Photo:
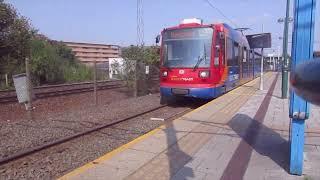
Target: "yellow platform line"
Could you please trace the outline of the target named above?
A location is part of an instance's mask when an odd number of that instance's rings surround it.
[[[110,159],[116,155],[128,149],[132,146],[145,139],[155,134],[161,130],[165,129],[165,125],[162,125],[157,128],[153,130],[152,130],[145,134],[140,136],[133,140],[109,152],[95,160],[92,161],[74,170],[59,178],[57,179],[60,180],[66,180],[70,179],[75,176],[82,173],[100,163],[109,159]],[[187,113],[186,115],[189,114],[199,111],[204,108],[214,103],[219,99],[225,96],[223,95],[222,95],[206,104],[199,107]],[[253,80],[246,83],[228,92],[227,94],[231,93],[242,87],[243,85],[247,85],[251,83],[256,83],[253,81],[257,81],[258,77]],[[175,121],[180,119],[181,118],[176,118]]]
[[[65,180],[69,179],[74,176],[82,173],[83,172],[84,172],[92,167],[96,166],[95,165],[112,158],[114,156],[125,150],[130,148],[133,145],[139,142],[156,133],[166,126],[162,125],[161,126],[145,134],[140,136],[133,140],[111,151],[95,160],[88,163],[78,168],[63,176],[57,179],[60,180]]]

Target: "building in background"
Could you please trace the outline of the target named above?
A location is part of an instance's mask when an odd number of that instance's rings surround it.
[[[71,48],[72,52],[74,52],[77,59],[81,61],[84,64],[88,66],[93,66],[95,60],[97,64],[97,71],[98,75],[103,77],[104,78],[108,78],[109,74],[109,61],[110,59],[119,58],[120,56],[120,47],[117,45],[98,44],[92,43],[67,42],[63,42],[64,44],[70,48]]]
[[[69,42],[62,42],[64,43],[74,52],[76,57],[83,63],[89,66],[92,66],[94,61],[95,61],[100,64],[100,63],[104,63],[108,64],[109,58],[119,58],[120,56],[120,47],[116,45],[98,44],[89,43]]]

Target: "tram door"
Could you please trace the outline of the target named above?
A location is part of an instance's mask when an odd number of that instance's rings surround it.
[[[226,45],[226,41],[225,34],[222,32],[221,31],[219,36],[220,40],[220,53],[219,57],[220,67],[220,75],[223,76],[225,65],[226,67],[225,57]]]
[[[242,59],[241,57],[242,61],[242,78],[246,80],[248,77],[248,73],[249,69],[248,65],[249,67],[249,62],[247,56],[248,58],[247,49],[246,47],[242,47]]]
[[[240,44],[238,47],[239,48],[238,52],[239,52],[237,59],[237,60],[239,64],[239,82],[241,85],[243,77],[243,71],[244,73],[243,68],[243,63],[242,58],[243,60],[242,56],[243,58],[243,48]]]

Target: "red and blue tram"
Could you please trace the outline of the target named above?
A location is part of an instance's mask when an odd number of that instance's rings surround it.
[[[160,54],[161,53],[160,85],[161,103],[165,103],[170,100],[180,97],[190,97],[204,99],[212,99],[234,88],[251,80],[260,74],[260,64],[261,54],[250,49],[247,39],[242,33],[232,28],[226,24],[216,24],[204,25],[200,19],[185,19],[177,26],[164,29],[161,34],[162,38]]]

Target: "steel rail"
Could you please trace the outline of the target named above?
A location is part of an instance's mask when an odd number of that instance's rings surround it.
[[[45,89],[49,88],[64,87],[72,86],[81,85],[93,84],[93,82],[80,82],[78,83],[69,83],[53,85],[44,85],[35,87],[32,89]],[[104,83],[121,82],[123,82],[123,80],[108,80],[104,81],[98,81],[96,82],[100,84]],[[4,93],[15,92],[15,90],[14,89],[10,89],[8,90],[0,90],[0,93]]]
[[[11,155],[2,159],[0,159],[0,165],[2,165],[8,163],[35,153],[49,148],[60,144],[65,143],[74,139],[93,133],[105,128],[118,124],[122,122],[127,121],[132,119],[146,114],[160,109],[168,106],[166,105],[162,105],[147,111],[130,116],[113,122],[100,125],[85,131],[77,133],[67,137],[62,138],[52,142],[47,143],[28,149],[24,151],[18,152]],[[175,117],[177,114],[181,114],[181,112],[174,115]]]
[[[85,92],[93,91],[93,87],[79,87],[77,88],[66,89],[47,91],[49,92],[35,92],[36,99],[37,98],[43,98],[56,96],[73,94]],[[99,84],[108,83],[107,84],[97,86],[99,90],[114,89],[124,87],[122,84],[123,81],[100,81]],[[90,82],[85,82],[87,83],[66,84],[62,85],[56,85],[44,86],[36,87],[33,89],[42,90],[52,88],[75,87],[74,86],[88,85],[93,83]],[[0,103],[4,103],[15,102],[17,101],[17,97],[16,94],[12,95],[0,96]],[[5,91],[0,91],[0,93],[15,93],[15,91],[16,90],[9,90]],[[109,83],[119,83],[117,84],[110,84]]]

